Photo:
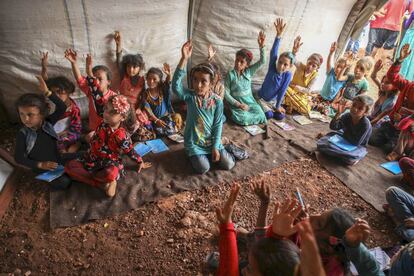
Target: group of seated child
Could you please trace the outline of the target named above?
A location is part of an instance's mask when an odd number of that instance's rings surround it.
[[[279,45],[286,25],[281,18],[274,22],[276,35],[270,54],[268,71],[257,95],[253,95],[251,84],[252,78],[258,69],[266,63],[265,38],[264,32],[259,32],[258,43],[260,50],[260,59],[252,65],[253,53],[245,48],[236,52],[234,69],[228,72],[223,85],[219,68],[213,61],[215,50],[210,46],[208,60],[193,67],[190,72],[190,88],[183,88],[183,79],[186,75],[186,64],[192,53],[192,41],[187,41],[182,47],[182,56],[172,78],[170,65],[164,64],[162,70],[155,67],[148,69],[144,78],[141,73],[145,68],[143,57],[139,54],[122,55],[121,34],[115,31],[116,57],[121,79],[119,94],[111,89],[112,75],[108,67],[101,65],[93,66],[91,55],[86,56],[86,76],[82,75],[78,65],[78,54],[72,49],[65,50],[65,58],[70,62],[75,79],[80,89],[88,98],[89,113],[88,118],[89,126],[85,139],[89,145],[87,152],[79,153],[81,131],[80,110],[70,96],[75,87],[70,80],[62,76],[47,78],[48,53],[42,55],[42,74],[39,78],[40,88],[55,106],[55,110],[51,115],[45,97],[35,94],[25,94],[18,99],[16,104],[23,126],[17,135],[15,157],[17,162],[36,171],[54,170],[59,165],[65,165],[65,175],[52,182],[52,186],[58,188],[67,187],[73,179],[101,188],[111,197],[116,193],[117,179],[125,173],[121,154],[126,154],[137,162],[139,171],[152,165],[143,161],[133,148],[134,143],[174,134],[180,131],[183,126],[181,115],[174,111],[171,101],[171,90],[181,100],[185,102],[187,110],[184,133],[184,146],[192,166],[197,173],[203,174],[210,170],[212,163],[225,170],[231,170],[235,164],[235,157],[225,149],[222,143],[224,99],[230,108],[231,120],[240,125],[265,124],[271,117],[279,121],[285,117],[286,111],[307,114],[312,110],[335,114],[330,127],[356,146],[355,151],[343,151],[328,141],[333,132],[321,138],[317,144],[320,151],[337,157],[348,164],[355,164],[367,154],[365,146],[368,142],[379,145],[387,143],[393,146],[388,158],[401,157],[413,148],[411,126],[414,101],[408,82],[398,76],[398,64],[411,53],[408,46],[401,51],[400,57],[380,82],[376,75],[383,65],[380,61],[375,64],[372,77],[379,88],[379,97],[375,104],[373,113],[369,114],[373,100],[364,94],[368,88],[366,77],[373,64],[370,58],[363,58],[357,61],[353,74],[348,74],[350,64],[348,60],[340,57],[332,69],[332,61],[336,48],[336,43],[332,43],[327,61],[327,77],[320,93],[315,93],[312,88],[323,60],[321,54],[313,53],[304,64],[296,61],[296,55],[302,44],[300,37],[295,38],[292,52],[284,52],[278,56]],[[296,68],[294,75],[290,70],[294,64]]]

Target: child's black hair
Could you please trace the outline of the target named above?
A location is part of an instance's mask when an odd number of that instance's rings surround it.
[[[368,113],[371,107],[374,103],[373,99],[367,95],[359,95],[355,97],[354,96],[353,102],[360,102],[366,106],[367,111]]]
[[[52,89],[53,87],[57,88],[62,91],[64,91],[69,94],[72,94],[75,90],[75,85],[69,79],[64,76],[56,76],[58,77],[53,77],[46,80],[46,83],[49,89]]]
[[[210,81],[213,82],[215,78],[216,72],[216,68],[210,63],[202,63],[193,67],[190,72],[190,76],[191,84],[194,75],[196,72],[200,72],[204,74],[208,74],[210,77]]]
[[[270,238],[263,238],[254,243],[251,249],[251,253],[256,261],[258,266],[258,269],[262,275],[266,276],[275,275],[289,276],[294,275],[295,268],[300,262],[300,249],[290,240],[285,240]]]
[[[38,108],[41,115],[45,118],[49,115],[49,106],[46,100],[45,96],[38,94],[32,93],[28,93],[20,96],[17,100],[15,104],[17,111],[19,107],[36,107]]]
[[[107,80],[110,81],[111,81],[112,77],[112,74],[110,70],[107,66],[101,65],[97,65],[92,68],[92,72],[94,75],[97,71],[101,70],[105,72],[107,76]]]
[[[130,107],[128,111],[124,116],[125,116],[125,120],[122,122],[122,126],[130,133],[131,133],[135,130],[136,120],[135,109],[134,109],[128,99],[129,107]],[[108,98],[107,104],[113,105],[112,104],[112,100],[119,95],[115,95]]]
[[[332,236],[336,238],[341,239],[345,236],[345,232],[355,223],[355,220],[351,214],[343,209],[339,208],[335,208],[330,210],[327,216],[326,221],[324,232],[329,236]],[[346,272],[349,270],[349,260],[346,254],[344,247],[341,245],[331,245],[328,240],[323,240],[318,239],[318,246],[322,256],[330,256],[335,255],[342,264]]]
[[[161,71],[160,69],[155,67],[152,67],[147,71],[146,76],[147,78],[149,74],[154,74],[158,76],[160,80],[160,84],[162,83],[163,75],[162,69]]]
[[[121,72],[121,76],[125,76],[126,74],[126,69],[127,65],[135,66],[136,67],[140,67],[140,70],[144,70],[145,68],[145,64],[143,58],[144,57],[140,54],[138,54],[132,55],[134,54],[130,54],[123,56],[121,63],[121,69],[120,67]]]
[[[239,56],[245,59],[248,65],[250,65],[251,62],[253,58],[253,56],[252,52],[244,48],[236,52],[236,57]]]

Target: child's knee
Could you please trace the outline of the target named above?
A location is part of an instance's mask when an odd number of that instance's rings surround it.
[[[410,169],[414,168],[414,160],[411,159],[407,157],[404,157],[399,160],[399,164],[400,168],[404,171],[408,171],[406,170]]]
[[[207,157],[203,155],[197,155],[195,156],[191,156],[190,159],[191,164],[194,170],[199,174],[203,174],[207,173],[210,169],[210,165],[209,161]]]
[[[273,118],[277,120],[283,120],[285,118],[285,114],[280,112],[276,112],[273,114]]]
[[[388,188],[385,193],[386,201],[389,203],[395,201],[395,200],[398,196],[398,194],[401,190],[398,187],[392,186]]]
[[[224,150],[225,151],[221,151],[220,155],[221,155],[220,165],[221,169],[226,170],[231,170],[235,165],[235,161],[233,156],[226,151]]]
[[[267,119],[272,119],[274,115],[273,111],[269,110],[265,112],[265,115]]]

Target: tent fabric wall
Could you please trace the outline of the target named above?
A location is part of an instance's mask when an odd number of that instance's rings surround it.
[[[356,0],[332,1],[328,0],[260,1],[245,0],[241,1],[163,0],[121,1],[63,0],[59,1],[47,0],[2,0],[0,4],[0,34],[2,41],[0,48],[0,99],[13,120],[17,120],[14,103],[18,96],[24,93],[38,91],[34,75],[40,73],[40,51],[49,51],[49,76],[62,74],[72,78],[69,62],[63,58],[63,53],[66,48],[73,47],[78,51],[80,68],[84,72],[84,58],[87,52],[91,52],[95,64],[107,64],[114,73],[113,86],[116,90],[119,82],[115,60],[115,46],[112,37],[114,30],[120,30],[123,36],[124,53],[142,53],[147,66],[161,66],[164,61],[170,63],[174,68],[179,58],[181,45],[187,38],[189,27],[194,43],[192,65],[205,60],[207,53],[207,47],[210,42],[218,49],[216,61],[225,71],[233,67],[234,55],[237,50],[244,47],[253,51],[256,61],[259,55],[257,36],[259,30],[264,30],[267,36],[266,49],[270,50],[275,34],[273,23],[277,17],[283,17],[287,24],[280,51],[290,50],[296,36],[301,34],[304,44],[298,56],[299,60],[305,61],[307,57],[314,52],[319,52],[326,59],[329,49],[330,43],[336,40]],[[266,73],[265,65],[253,79],[258,85]],[[193,26],[189,26],[188,21],[190,3],[194,4],[193,11]],[[321,70],[318,86],[322,85],[325,70]]]
[[[0,35],[2,39],[0,46],[0,98],[13,121],[17,119],[14,107],[14,102],[21,94],[38,91],[35,75],[40,73],[40,51],[49,51],[49,76],[61,74],[73,79],[69,63],[64,58],[64,50],[73,46],[78,53],[80,69],[84,71],[84,58],[87,52],[91,52],[94,64],[104,64],[109,66],[114,73],[113,88],[117,89],[119,79],[114,61],[115,57],[115,46],[113,40],[114,29],[122,32],[124,53],[142,53],[147,66],[154,66],[161,67],[164,62],[169,62],[173,67],[177,64],[180,54],[180,46],[187,38],[187,24],[189,1],[179,0],[143,0],[139,1],[129,0],[117,1],[57,0],[2,0],[0,4]]]

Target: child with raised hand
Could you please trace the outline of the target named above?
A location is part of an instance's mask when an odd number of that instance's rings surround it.
[[[350,275],[350,261],[354,264],[359,275],[368,275],[383,276],[384,274],[381,270],[380,266],[364,244],[368,239],[371,229],[369,225],[365,220],[359,219],[355,219],[346,211],[342,209],[336,208],[323,213],[309,216],[309,220],[313,229],[315,236],[323,262],[324,268],[327,275]]]
[[[183,79],[186,74],[185,67],[192,53],[192,41],[187,41],[182,47],[182,56],[173,77],[172,88],[176,95],[187,104],[187,113],[184,134],[184,146],[191,163],[196,172],[202,174],[210,170],[210,162],[217,163],[220,168],[225,170],[229,170],[233,168],[235,164],[234,158],[224,148],[221,142],[222,129],[223,123],[223,101],[212,91],[215,74],[214,70],[209,63],[202,63],[192,68],[190,75],[191,89],[184,88],[182,83]]]
[[[283,19],[278,18],[274,24],[276,31],[276,37],[270,53],[269,67],[262,86],[259,91],[259,102],[265,114],[267,119],[275,118],[277,120],[282,120],[285,116],[285,111],[282,105],[286,91],[292,79],[292,74],[289,70],[295,61],[294,55],[290,52],[284,52],[278,57],[278,53],[281,37],[286,26]]]
[[[102,65],[98,65],[92,68],[92,59],[90,55],[87,55],[86,62],[86,66],[87,76],[82,76],[77,61],[77,53],[72,49],[67,49],[65,52],[65,57],[71,64],[73,73],[80,89],[88,97],[89,117],[89,130],[88,139],[93,135],[93,131],[100,125],[103,119],[103,107],[110,97],[116,95],[116,93],[110,89],[111,77],[111,73],[108,67]]]
[[[181,116],[175,113],[172,106],[170,93],[171,71],[169,64],[164,63],[163,70],[166,75],[166,79],[163,82],[163,73],[160,69],[153,67],[148,70],[146,77],[148,87],[145,91],[143,99],[145,111],[149,114],[149,118],[152,122],[157,134],[161,136],[166,136],[174,134],[178,130],[177,127],[176,120],[181,120]]]
[[[213,68],[215,73],[215,77],[213,83],[213,92],[223,100],[225,95],[225,90],[224,86],[222,82],[222,74],[219,66],[214,60],[215,54],[216,56],[217,51],[213,46],[212,44],[209,44],[208,48],[207,61],[212,67]]]
[[[256,240],[261,239],[259,238],[264,238],[266,233],[267,228],[267,212],[269,207],[271,196],[271,192],[270,185],[263,181],[260,183],[256,183],[258,182],[253,183],[250,188],[251,188],[252,192],[257,196],[260,201],[259,209],[257,218],[256,223],[255,232],[255,236]]]
[[[321,55],[317,53],[314,53],[308,57],[306,64],[298,61],[294,63],[296,70],[294,74],[291,82],[287,90],[284,103],[287,107],[288,113],[292,113],[294,111],[304,115],[308,115],[311,109],[313,86],[316,81],[318,75],[318,71],[323,61],[323,59]],[[302,44],[300,35],[295,40],[292,52],[295,56],[299,50]]]
[[[65,103],[55,94],[49,90],[45,82],[41,76],[36,76],[39,82],[40,88],[44,95],[35,94],[33,93],[25,94],[19,97],[16,103],[18,113],[23,126],[17,133],[16,137],[15,160],[20,165],[30,168],[36,173],[54,170],[61,164],[67,160],[76,157],[72,154],[61,154],[57,147],[58,137],[53,126],[62,116],[66,109]],[[70,184],[70,179],[64,175],[50,183],[51,187],[57,189],[66,189]],[[46,100],[47,96],[55,105],[55,112],[49,115],[49,106]]]
[[[139,108],[142,100],[142,93],[145,87],[145,80],[143,76],[140,76],[140,72],[145,69],[145,64],[143,58],[141,54],[129,54],[122,57],[122,39],[120,31],[115,31],[114,38],[116,45],[116,59],[119,69],[121,82],[120,87],[120,93],[128,98],[133,108]]]
[[[252,78],[259,68],[266,63],[265,50],[265,35],[263,31],[259,31],[258,42],[260,50],[260,60],[251,65],[251,62],[253,58],[253,54],[247,49],[242,49],[237,52],[234,67],[227,75],[225,82],[225,99],[230,105],[231,109],[231,118],[236,124],[243,125],[249,125],[266,123],[266,117],[262,109],[253,96],[251,85]]]
[[[342,101],[339,107],[339,109],[335,116],[330,123],[330,129],[337,131],[342,130],[343,133],[332,132],[318,140],[317,144],[317,148],[320,152],[337,158],[347,164],[352,165],[364,158],[367,153],[366,146],[371,135],[372,131],[371,124],[367,116],[374,101],[369,96],[363,95],[354,97],[350,111],[350,112],[341,115],[345,109],[346,103]],[[336,134],[343,136],[344,139],[358,148],[348,151],[342,149],[329,141],[330,137]]]
[[[48,78],[47,68],[48,64],[48,52],[44,52],[41,59],[42,69],[41,74],[49,89],[59,97],[66,105],[66,110],[62,117],[55,123],[54,128],[59,138],[58,141],[58,148],[63,153],[67,152],[72,153],[78,151],[80,145],[79,141],[82,127],[81,123],[80,110],[75,101],[69,96],[74,93],[75,87],[73,83],[64,76],[60,76]]]
[[[346,83],[340,92],[339,98],[338,96],[333,103],[332,106],[335,110],[338,110],[338,106],[342,100],[343,102],[344,100],[346,108],[350,108],[353,98],[359,95],[362,95],[366,93],[369,87],[369,84],[366,78],[366,76],[370,71],[373,66],[373,61],[372,57],[367,56],[358,60],[354,68],[354,74],[348,74]]]
[[[125,96],[121,95],[116,95],[109,98],[104,107],[103,121],[97,128],[91,140],[89,150],[82,158],[68,162],[65,167],[65,171],[72,179],[103,189],[108,197],[112,197],[116,195],[117,180],[125,174],[122,154],[125,154],[138,163],[138,173],[143,169],[147,168],[152,164],[148,163],[144,163],[140,156],[135,152],[132,142],[127,131],[135,127],[135,115],[133,109]]]
[[[347,59],[343,58],[339,58],[335,63],[333,62],[334,54],[337,48],[337,42],[332,42],[327,60],[326,73],[326,79],[322,88],[319,95],[315,99],[313,104],[313,108],[322,113],[328,116],[329,112],[329,108],[332,103],[338,95],[338,93],[344,85],[347,78],[345,74],[346,70],[348,67],[348,63]],[[334,67],[331,65],[334,64]]]
[[[378,88],[378,98],[374,105],[373,109],[369,117],[373,126],[380,124],[382,119],[390,113],[397,99],[398,90],[388,79],[385,74],[380,81],[377,75],[379,71],[383,68],[383,64],[382,60],[378,60],[375,64],[371,76],[372,79]]]

